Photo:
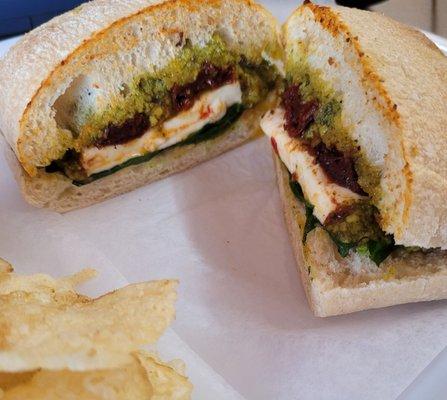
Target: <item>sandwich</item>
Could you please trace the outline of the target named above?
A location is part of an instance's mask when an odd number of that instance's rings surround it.
[[[25,275],[15,274],[10,264],[0,258],[0,292],[2,299],[0,306],[1,341],[0,352],[0,399],[5,400],[25,399],[30,400],[104,400],[191,399],[192,385],[184,375],[184,365],[179,359],[165,364],[155,353],[141,350],[141,346],[155,343],[174,318],[177,281],[165,280],[132,284],[96,298],[91,298],[76,292],[76,286],[93,277],[96,271],[85,269],[73,275],[57,279],[45,274]]]
[[[25,199],[33,205],[63,212],[86,206],[134,189],[218,155],[260,134],[258,119],[266,109],[281,71],[277,22],[265,9],[250,0],[207,1],[193,0],[94,0],[54,19],[26,35],[0,62],[0,128],[13,152],[8,156]]]
[[[398,304],[447,298],[447,59],[438,48],[421,33],[379,14],[340,7],[328,8],[306,2],[290,16],[283,29],[285,76],[277,105],[262,118],[261,126],[271,142],[286,222],[309,303],[317,316],[327,316]]]

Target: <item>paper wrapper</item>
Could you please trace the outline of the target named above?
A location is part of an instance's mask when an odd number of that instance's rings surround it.
[[[33,208],[25,204],[2,155],[0,159],[0,256],[10,261],[20,273],[43,272],[58,276],[68,274],[85,267],[95,267],[101,272],[100,277],[84,286],[85,292],[92,295],[132,282],[164,278],[180,278],[180,283],[176,322],[160,343],[160,353],[166,358],[181,358],[186,362],[188,375],[195,386],[194,398],[208,399],[395,399],[447,344],[447,302],[418,303],[320,320],[312,315],[301,286],[282,215],[269,146],[266,139],[260,139],[190,170],[90,208],[61,215]]]
[[[0,254],[22,273],[44,272],[58,276],[71,273],[83,267],[96,267],[101,276],[84,286],[86,293],[94,295],[131,282],[164,278],[180,278],[177,318],[170,333],[161,341],[160,353],[168,358],[182,358],[187,364],[187,372],[196,388],[196,398],[238,398],[229,385],[247,399],[297,398],[304,399],[339,399],[342,394],[346,398],[393,399],[409,385],[419,373],[447,344],[447,302],[419,303],[325,319],[313,318],[300,283],[283,220],[267,139],[261,139],[188,171],[95,206],[63,215],[33,208],[24,203],[3,158],[0,162],[1,175],[0,182]]]

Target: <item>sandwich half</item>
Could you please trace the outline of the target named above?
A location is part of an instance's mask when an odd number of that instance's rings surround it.
[[[288,229],[310,305],[317,316],[327,316],[404,303],[447,298],[447,60],[440,50],[421,33],[378,14],[343,7],[329,8],[306,2],[289,18],[283,29],[286,77],[277,106],[265,114],[261,123],[262,129],[271,138],[278,180]]]
[[[281,57],[276,20],[264,9],[250,0],[164,0],[94,0],[56,18],[26,35],[0,62],[0,128],[14,153],[10,158],[26,200],[36,206],[63,212],[93,204],[194,165],[230,149],[259,134],[258,119],[267,106],[269,97],[279,77],[277,62]]]

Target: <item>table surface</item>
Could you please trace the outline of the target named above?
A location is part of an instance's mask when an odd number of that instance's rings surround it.
[[[370,391],[368,398],[394,399],[399,396],[399,400],[434,399],[446,391],[447,350],[442,352],[442,336],[428,328],[420,334],[428,343],[421,343],[419,350],[411,344],[396,343],[403,355],[396,353],[395,357],[402,369],[407,369],[408,378],[379,395],[369,386],[371,382],[356,382],[356,370],[368,369],[360,357],[369,357],[377,377],[383,381],[387,375],[382,369],[389,369],[389,386],[394,385],[392,372],[396,367],[373,357],[378,348],[367,348],[376,339],[392,341],[397,334],[405,342],[405,332],[413,325],[402,316],[401,310],[417,319],[432,314],[444,318],[445,303],[410,305],[366,312],[323,321],[312,317],[306,309],[295,319],[296,303],[305,301],[285,235],[270,160],[259,156],[259,152],[268,152],[268,145],[258,141],[189,171],[99,206],[62,217],[35,210],[22,203],[8,171],[0,179],[0,184],[9,187],[0,204],[9,211],[0,211],[0,222],[18,236],[30,242],[26,252],[15,254],[9,252],[8,244],[12,246],[13,240],[5,235],[0,237],[0,253],[20,265],[28,265],[30,270],[37,268],[32,259],[49,264],[56,262],[64,266],[72,260],[109,264],[130,281],[147,279],[147,273],[132,267],[141,255],[136,243],[128,243],[122,251],[97,235],[96,226],[109,227],[109,213],[119,206],[127,214],[134,225],[132,234],[139,238],[149,229],[157,229],[167,242],[174,236],[178,241],[176,250],[167,245],[157,253],[160,243],[153,238],[138,242],[152,257],[152,265],[161,271],[151,270],[150,277],[180,276],[184,287],[180,293],[178,320],[174,325],[175,331],[246,399],[288,398],[285,393],[307,393],[303,398],[342,398],[339,393],[349,393],[353,396]],[[353,351],[350,357],[331,352],[330,346],[320,348],[321,357],[310,360],[297,358],[297,363],[283,365],[290,360],[280,343],[297,334],[297,323],[301,324],[298,339],[313,345],[312,336],[321,335],[326,343],[340,331],[347,325],[356,333],[346,338],[345,346],[365,346],[365,353]],[[76,250],[63,254],[48,242],[49,254],[41,254],[42,242],[26,225],[37,223],[44,235],[55,239],[62,234],[82,245],[84,254]],[[256,270],[253,257],[231,240],[243,231],[249,246],[269,262],[276,258],[277,271]],[[350,372],[349,387],[328,376],[320,377],[329,361]],[[282,21],[296,5],[292,1],[263,1]],[[154,209],[158,220],[149,225],[141,220],[135,202],[146,204]],[[253,206],[260,214],[250,219],[253,228],[259,231],[256,235],[245,227],[246,221],[226,221],[233,217],[249,214]],[[317,389],[311,396],[307,386],[323,384],[322,380],[329,380],[334,392],[323,397]],[[272,256],[263,249],[275,235],[285,242]],[[306,382],[293,382],[294,375],[286,372],[276,373],[279,368],[299,371],[300,375],[309,377]],[[262,309],[251,299],[257,294],[269,299],[269,305]],[[18,39],[0,41],[0,56]],[[376,332],[373,325],[389,321],[389,332]],[[447,52],[447,40],[431,35],[432,39]],[[212,290],[196,282],[198,275],[203,277],[203,283],[212,284]],[[225,306],[214,314],[215,298]],[[220,291],[218,286],[227,287],[234,284],[234,292]],[[303,373],[302,368],[314,368],[316,376]],[[200,271],[185,271],[179,263],[187,269],[197,265]],[[125,241],[126,237],[116,231],[117,241]],[[271,337],[271,324],[275,326],[277,339]],[[279,226],[263,236],[262,230],[272,229],[272,224]],[[224,179],[220,176],[223,169],[232,179]],[[82,241],[75,235],[73,231],[83,231]],[[250,193],[244,192],[251,180],[257,180],[250,187]],[[201,315],[207,315],[207,324],[200,322]],[[176,235],[186,227],[185,237]],[[215,215],[216,204],[223,214]],[[262,360],[270,359],[268,365],[260,365]],[[217,232],[213,229],[217,223],[222,227]],[[411,350],[412,358],[404,365]],[[394,336],[393,328],[401,324]],[[257,388],[250,382],[259,381]],[[236,159],[239,164],[236,169],[233,165]],[[195,252],[184,248],[193,246]],[[159,204],[163,197],[167,204]],[[239,285],[242,280],[250,283]],[[200,214],[199,225],[196,218]]]

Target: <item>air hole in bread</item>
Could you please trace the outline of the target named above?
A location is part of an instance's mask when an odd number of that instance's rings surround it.
[[[96,83],[89,76],[83,75],[78,75],[69,85],[65,91],[55,102],[53,106],[55,113],[55,120],[59,128],[70,130],[75,138],[80,128],[88,115],[89,110],[91,109],[100,90],[100,86]],[[124,84],[122,86],[124,91],[127,90]]]

